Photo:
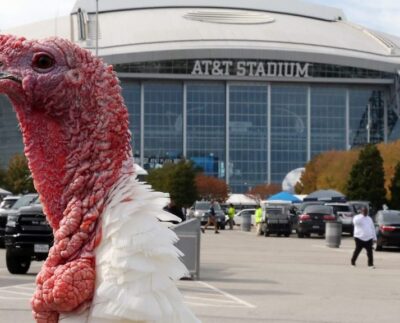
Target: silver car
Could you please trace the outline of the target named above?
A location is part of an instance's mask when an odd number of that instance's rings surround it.
[[[202,225],[206,224],[208,220],[210,210],[211,206],[211,202],[207,201],[196,201],[192,207],[189,212],[189,217],[192,218],[198,218],[201,222]],[[214,205],[214,209],[216,214],[216,218],[220,229],[225,229],[225,214],[221,208],[219,204],[220,203],[215,202]]]

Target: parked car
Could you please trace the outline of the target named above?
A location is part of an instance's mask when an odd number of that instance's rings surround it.
[[[362,208],[365,207],[370,211],[371,208],[370,203],[371,202],[365,201],[348,201],[348,205],[349,204],[354,207],[353,208],[356,215],[360,213]]]
[[[292,231],[292,218],[291,205],[271,206],[266,206],[264,210],[263,215],[264,221],[262,230],[265,236],[269,236],[271,234],[276,234],[279,236],[283,235],[289,237]]]
[[[6,259],[7,268],[11,274],[25,274],[29,269],[32,260],[41,261],[47,258],[49,250],[53,243],[53,233],[51,228],[47,221],[40,204],[20,208],[17,212],[8,216],[5,233]]]
[[[248,208],[250,209],[245,209],[241,210],[234,215],[234,225],[241,225],[243,221],[243,216],[250,215],[251,219],[251,224],[254,225],[255,223],[255,209],[253,208]],[[227,222],[226,223],[227,225]]]
[[[356,213],[353,206],[348,203],[326,203],[325,205],[333,207],[333,211],[338,221],[342,223],[342,232],[348,233],[352,235],[354,230],[353,219],[353,218]]]
[[[21,196],[7,196],[1,201],[0,206],[0,214],[5,212],[12,207],[15,203],[20,197]]]
[[[192,207],[189,212],[189,217],[194,218],[198,218],[200,221],[202,225],[206,224],[208,220],[210,208],[211,208],[211,202],[207,201],[196,201]],[[214,206],[215,214],[216,212],[216,217],[219,228],[223,230],[225,229],[225,225],[226,219],[225,214],[221,208],[219,204],[220,203],[215,202]]]
[[[325,223],[328,221],[332,221],[336,220],[333,210],[332,206],[322,205],[310,205],[305,207],[303,213],[299,216],[299,220],[297,230],[297,234],[299,238],[303,238],[305,236],[309,237],[313,232],[321,236],[325,234]]]
[[[0,246],[4,248],[4,236],[7,219],[8,215],[15,213],[21,207],[30,205],[33,202],[38,199],[38,194],[32,194],[27,194],[19,197],[11,207],[3,212],[0,213]]]
[[[396,210],[382,210],[378,211],[375,217],[375,223],[377,235],[376,251],[381,251],[384,247],[389,246],[393,246],[400,247],[400,211]]]

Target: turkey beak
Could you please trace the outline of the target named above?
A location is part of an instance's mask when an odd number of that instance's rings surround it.
[[[6,72],[1,72],[0,70],[0,80],[4,79],[8,79],[16,82],[21,83],[21,80],[17,77],[11,74]]]

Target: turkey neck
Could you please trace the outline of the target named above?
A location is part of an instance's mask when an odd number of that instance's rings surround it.
[[[128,131],[128,117],[126,109],[119,95],[109,96],[105,99],[98,97],[95,101],[92,95],[82,95],[68,111],[55,116],[50,114],[51,109],[25,108],[19,108],[15,101],[15,105],[22,131],[26,154],[33,177],[36,188],[39,194],[46,214],[53,229],[57,230],[60,225],[60,220],[71,212],[72,205],[80,205],[82,218],[87,214],[96,215],[85,225],[93,226],[102,210],[108,193],[120,175],[122,164],[130,155],[130,135]]]

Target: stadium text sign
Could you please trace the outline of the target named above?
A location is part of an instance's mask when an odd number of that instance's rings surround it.
[[[192,75],[231,76],[265,77],[287,77],[306,78],[310,77],[309,72],[310,63],[290,62],[271,62],[249,61],[216,60],[196,60],[191,73]]]

